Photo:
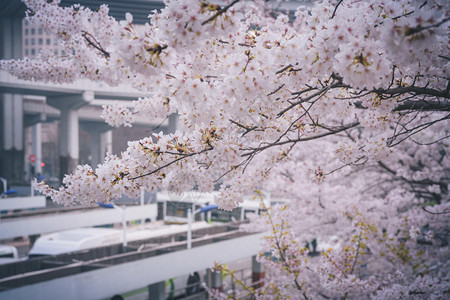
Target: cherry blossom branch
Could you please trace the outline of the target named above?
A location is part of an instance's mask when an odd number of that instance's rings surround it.
[[[449,135],[447,135],[443,137],[428,143],[424,143],[416,141],[417,140],[411,139],[414,143],[415,143],[422,146],[426,146],[434,144],[446,139],[450,137],[450,133]]]
[[[101,45],[95,38],[93,35],[85,31],[82,31],[82,35],[85,40],[86,40],[88,44],[92,46],[102,53],[102,54],[105,58],[109,58],[110,57],[110,53],[105,50]],[[90,39],[91,37],[93,40],[93,41]]]
[[[362,232],[360,232],[358,238],[357,247],[355,251],[355,255],[352,266],[350,272],[350,274],[353,274],[357,261],[359,253],[359,252],[361,245],[361,240]],[[347,291],[344,295],[343,300],[347,299],[348,295],[348,293]]]
[[[325,86],[321,89],[315,93],[311,95],[304,98],[300,98],[298,101],[293,103],[284,109],[280,111],[277,115],[277,117],[279,117],[283,116],[286,112],[290,110],[294,107],[299,105],[300,104],[308,101],[316,97],[318,97],[315,101],[319,99],[329,91],[330,89],[340,87],[348,87],[347,85],[343,85],[341,81],[338,81],[328,86]],[[294,92],[296,93],[291,93],[294,95],[298,94],[298,92]],[[302,91],[302,93],[304,92],[306,91]]]
[[[291,266],[289,265],[285,256],[286,249],[281,247],[279,238],[278,237],[276,233],[277,231],[271,215],[269,211],[267,211],[267,215],[269,219],[271,225],[276,247],[281,260],[283,265],[290,274],[296,273],[291,270]],[[298,275],[295,275],[294,280],[295,285],[298,290],[301,291],[303,296],[305,300],[309,299],[298,282]],[[282,232],[282,230],[280,230],[280,235],[281,239],[283,237]],[[284,221],[282,221],[282,226],[284,225]]]
[[[420,100],[416,101],[412,100],[409,100],[401,102],[401,104],[394,108],[393,111],[415,110],[428,111],[450,111],[450,102],[448,101],[443,102],[431,101]]]
[[[406,33],[406,35],[412,35],[421,32],[421,31],[430,29],[439,27],[441,25],[449,21],[450,19],[450,17],[446,17],[448,18],[444,18],[442,21],[438,22],[438,23],[423,27],[421,26],[420,25],[414,28],[409,28]]]
[[[220,9],[212,16],[201,24],[202,25],[204,25],[214,20],[218,17],[224,13],[235,4],[241,0],[234,0],[233,2],[226,6]]]
[[[330,131],[325,133],[320,134],[313,136],[288,140],[275,143],[271,143],[268,145],[255,148],[242,148],[241,150],[247,151],[251,151],[246,153],[242,154],[242,156],[246,156],[251,155],[257,152],[260,152],[269,148],[276,146],[280,146],[285,144],[301,142],[308,141],[316,139],[321,138],[334,134],[344,131],[357,126],[361,123],[359,122],[355,122],[341,126],[337,128],[331,128],[330,126]]]
[[[332,14],[331,19],[333,19],[339,6],[343,1],[344,0],[340,0],[336,5]]]
[[[437,215],[442,214],[446,214],[450,213],[450,210],[446,210],[442,212],[432,212],[428,210],[424,207],[421,208],[426,212],[430,214]]]
[[[230,122],[236,125],[241,128],[245,129],[247,131],[242,134],[242,136],[243,136],[252,131],[258,128],[257,126],[249,127],[248,127],[237,122],[231,119],[229,119]]]
[[[428,122],[421,124],[409,129],[407,128],[406,127],[404,131],[394,135],[390,138],[389,137],[388,145],[389,147],[393,147],[399,144],[407,139],[413,135],[418,134],[416,133],[420,132],[437,123],[445,120],[450,119],[450,114],[447,114],[447,115],[439,119]],[[400,136],[405,135],[406,135],[398,141],[396,141]],[[396,142],[394,143],[395,140]]]
[[[225,265],[220,265],[216,263],[213,270],[220,271],[226,276],[230,276],[232,281],[238,284],[241,288],[247,292],[247,297],[251,297],[251,299],[256,299],[256,293],[255,288],[251,286],[247,286],[244,282],[237,277],[234,270],[233,271],[229,270],[227,266]],[[226,298],[231,300],[230,296],[234,297],[232,299],[237,299],[235,294],[235,290],[234,289],[233,294],[228,294],[228,298]],[[238,295],[239,298],[244,295]]]
[[[213,149],[213,147],[211,147],[202,150],[198,152],[195,152],[186,154],[182,154],[182,157],[180,157],[164,165],[157,168],[158,169],[153,170],[150,172],[143,174],[130,178],[127,179],[129,180],[134,180],[147,176],[154,174],[165,168],[166,168],[175,163],[179,161],[187,158],[192,156],[199,155],[208,151],[214,150]],[[181,155],[178,153],[172,153],[170,154]]]
[[[445,98],[449,98],[450,96],[448,92],[424,87],[408,86],[404,87],[399,87],[391,89],[376,89],[371,92],[373,92],[377,94],[387,94],[393,96],[397,96],[402,94],[411,93],[417,96],[418,95],[425,95]]]
[[[350,273],[351,274],[353,274],[357,261],[358,256],[360,247],[361,247],[361,240],[362,232],[360,232],[358,238],[357,247],[355,255],[355,259],[354,259]]]
[[[276,93],[282,89],[285,85],[286,84],[283,84],[281,85],[276,89],[270,93],[266,95],[269,96],[270,96]]]
[[[279,70],[274,73],[277,74],[277,75],[282,73],[292,67],[292,65],[290,64],[286,66]]]

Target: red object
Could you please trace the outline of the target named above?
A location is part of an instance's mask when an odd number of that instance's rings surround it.
[[[36,161],[36,157],[33,153],[32,155],[31,153],[30,158],[31,163],[34,163]]]
[[[45,163],[43,162],[41,162],[41,167],[45,167]]]
[[[253,270],[252,275],[252,283],[254,283],[252,286],[255,288],[259,288],[264,286],[264,284],[265,272],[254,272]]]

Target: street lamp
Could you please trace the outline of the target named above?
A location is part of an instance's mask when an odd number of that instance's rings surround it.
[[[218,206],[214,204],[210,205],[208,205],[199,209],[195,210],[193,214],[192,212],[193,211],[189,208],[187,212],[188,227],[187,238],[187,249],[191,249],[192,245],[192,220],[195,215],[202,212],[207,212],[212,210],[218,208]]]
[[[112,203],[104,204],[106,203],[98,202],[98,205],[104,208],[111,208],[120,210],[122,215],[122,219],[123,237],[123,247],[126,247],[127,245],[126,232],[126,227],[125,210],[125,206],[121,207],[120,207]]]

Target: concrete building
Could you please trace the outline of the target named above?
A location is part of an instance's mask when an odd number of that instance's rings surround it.
[[[160,124],[162,120],[141,120],[132,128],[111,129],[99,118],[102,105],[111,103],[116,100],[127,101],[137,99],[141,94],[131,88],[119,89],[108,93],[108,88],[101,84],[83,82],[72,85],[59,86],[26,82],[15,79],[3,71],[0,71],[0,131],[0,177],[7,178],[9,184],[27,184],[31,178],[41,174],[54,181],[73,170],[79,163],[95,165],[102,162],[106,152],[118,154],[125,150],[127,141],[131,139],[138,139],[151,134],[151,129]],[[55,55],[65,55],[64,51],[59,45],[57,38],[47,34],[40,28],[23,20],[26,8],[20,0],[0,2],[0,59],[18,59],[24,57],[34,57],[44,50],[50,50]],[[152,1],[139,0],[125,3],[121,1],[106,1],[112,15],[122,20],[126,11],[130,11],[135,17],[135,23],[145,23],[149,10],[162,7],[162,1]],[[105,1],[82,1],[82,5],[95,9]],[[63,1],[61,5],[71,5],[78,1]],[[158,131],[165,128],[167,122]]]
[[[41,28],[36,25],[30,24],[27,20],[23,20],[22,25],[22,56],[32,58],[36,56],[43,50],[50,50],[53,54],[57,56],[59,55],[64,56],[66,52],[61,48],[57,38],[55,36],[48,34]]]

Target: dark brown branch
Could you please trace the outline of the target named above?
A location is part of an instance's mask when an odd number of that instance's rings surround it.
[[[445,23],[449,21],[450,19],[450,17],[448,17],[439,22],[438,23],[423,27],[422,26],[418,26],[414,28],[409,28],[409,30],[407,30],[406,35],[411,35],[415,34],[424,30],[427,30],[432,28],[436,28]]]
[[[378,161],[378,165],[393,175],[396,176],[396,172],[391,169],[382,162],[380,161]]]
[[[288,272],[292,274],[294,273],[291,270],[290,266],[287,261],[285,255],[286,248],[282,247],[281,248],[280,240],[277,235],[277,230],[272,218],[271,213],[267,212],[271,226],[272,226],[272,232],[274,236],[274,243],[278,251],[278,253],[282,262],[283,267],[285,267]],[[301,290],[304,299],[307,300],[309,299],[298,282],[298,276],[295,276],[294,281],[296,287],[300,292]],[[282,233],[283,227],[279,230],[280,232],[280,238],[284,238]],[[282,220],[282,226],[285,224]]]
[[[333,19],[335,15],[338,8],[343,1],[344,0],[340,0],[336,5],[332,14],[331,19]]]
[[[266,95],[269,96],[270,96],[276,93],[280,90],[286,85],[284,84],[281,85],[275,90],[268,94]]]
[[[135,177],[129,178],[127,179],[129,180],[133,180],[137,179],[154,174],[167,167],[179,161],[195,155],[198,155],[205,152],[209,151],[213,149],[212,147],[208,148],[207,148],[199,152],[195,152],[187,154],[184,154],[183,156],[176,159],[152,171]]]
[[[202,25],[204,25],[214,20],[218,17],[224,13],[231,7],[235,4],[241,0],[234,0],[233,2],[217,11],[215,14],[201,24]]]
[[[332,84],[328,86],[325,86],[321,89],[315,93],[305,98],[302,98],[296,102],[293,103],[289,106],[281,111],[277,114],[277,117],[280,117],[285,113],[294,107],[300,104],[308,101],[314,98],[315,97],[319,97],[319,98],[324,95],[327,91],[333,88],[340,87],[346,87],[348,86],[341,84],[343,83],[339,81],[337,82]]]
[[[413,110],[430,111],[450,111],[450,102],[446,101],[442,102],[432,101],[419,100],[417,101],[409,100],[403,102],[392,110],[395,111]]]
[[[307,88],[303,90],[291,93],[293,94],[291,95],[300,95],[304,93],[309,92],[309,91],[317,89],[317,88],[311,86],[307,86]]]
[[[396,95],[401,94],[403,94],[410,93],[416,95],[425,95],[438,97],[449,98],[449,94],[444,91],[437,90],[424,87],[408,86],[406,87],[399,87],[391,89],[386,90],[382,89],[378,89],[371,91],[378,94]]]
[[[248,127],[237,122],[231,119],[229,119],[230,122],[236,125],[241,128],[245,129],[247,131],[242,135],[244,135],[253,130],[257,129],[257,126],[249,127]]]
[[[434,215],[445,214],[446,214],[450,213],[450,210],[448,210],[441,212],[432,212],[428,210],[424,207],[421,208],[426,212]]]
[[[288,69],[292,67],[292,65],[290,64],[277,71],[276,72],[275,74],[280,74],[282,73]]]
[[[357,122],[356,122],[345,125],[344,125],[338,128],[330,128],[330,131],[325,133],[320,134],[313,136],[303,138],[291,139],[286,140],[281,142],[272,143],[265,146],[263,146],[256,148],[240,149],[246,151],[251,151],[246,153],[242,154],[242,156],[248,156],[253,154],[275,146],[280,146],[285,144],[301,142],[308,141],[320,138],[338,133],[349,129],[357,126],[361,123]]]
[[[396,134],[389,139],[388,143],[387,143],[389,147],[393,147],[399,144],[413,135],[417,134],[418,132],[422,131],[431,126],[437,123],[450,118],[450,114],[447,114],[447,115],[439,119],[435,120],[422,124],[419,125],[409,129],[405,128],[404,132],[401,132]],[[395,143],[394,142],[396,139],[405,134],[407,135],[404,137],[399,141]]]
[[[110,57],[110,53],[103,49],[103,48],[99,42],[97,41],[93,35],[83,30],[82,35],[84,37],[88,44],[92,46],[102,53],[105,58],[109,58]],[[93,40],[93,41],[90,39],[91,37]]]
[[[396,20],[402,17],[404,17],[412,14],[416,11],[412,10],[414,11],[411,11],[407,13],[397,16],[392,18],[392,20]]]
[[[362,234],[360,231],[358,239],[358,243],[355,256],[353,264],[351,270],[350,274],[353,274],[357,261],[359,252],[361,245],[361,238]]]
[[[450,137],[450,135],[445,135],[447,136],[444,136],[436,140],[434,140],[431,142],[425,143],[419,142],[415,140],[412,139],[413,142],[419,145],[424,146],[431,145],[439,142]]]

